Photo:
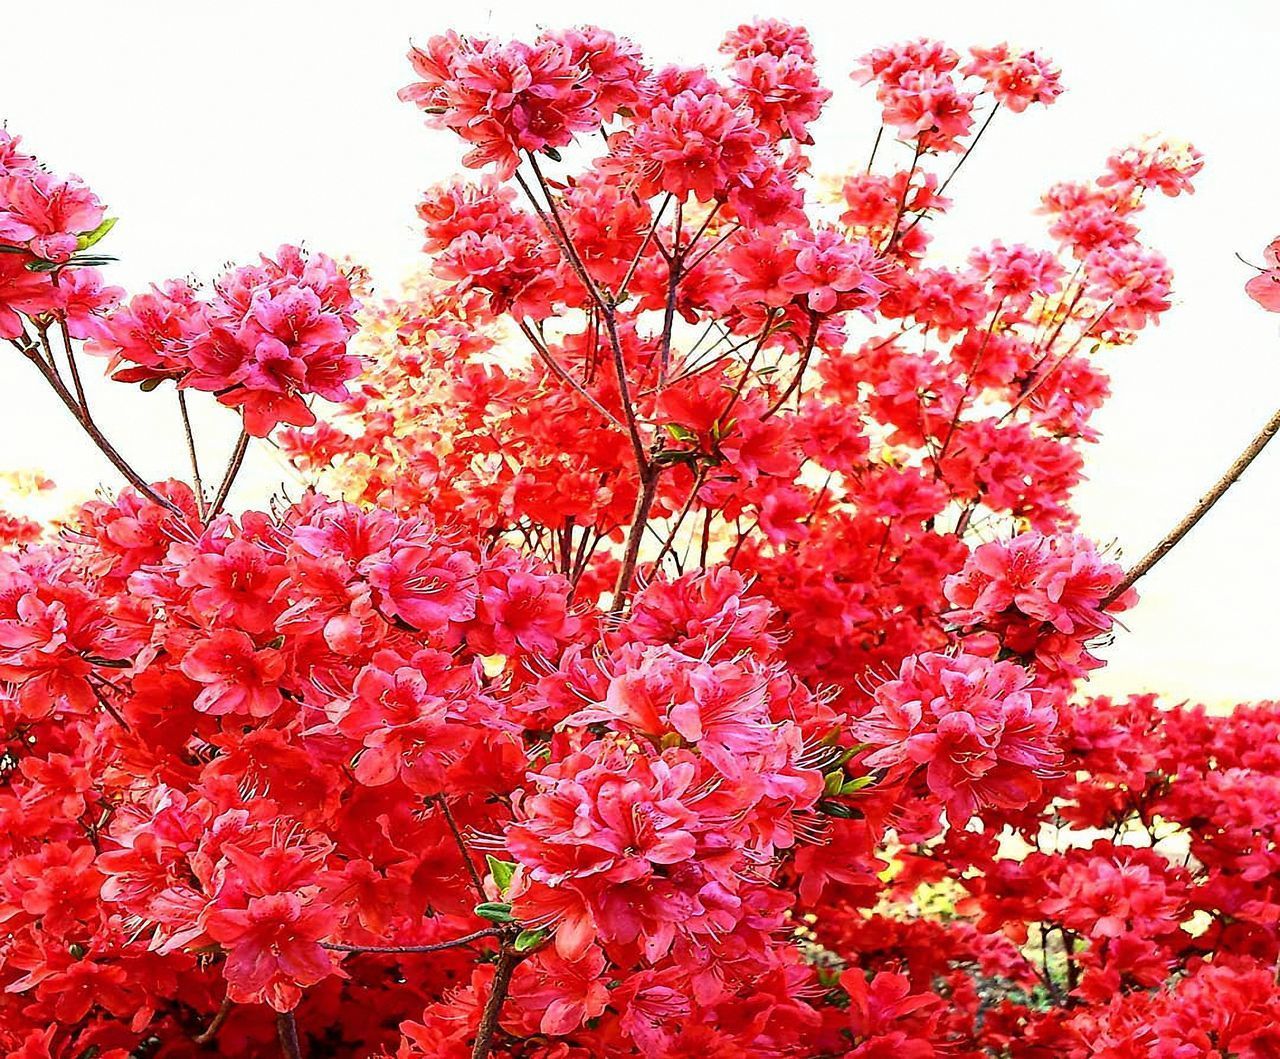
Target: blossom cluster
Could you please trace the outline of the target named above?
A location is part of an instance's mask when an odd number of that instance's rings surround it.
[[[24,345],[46,341],[50,328],[63,327],[65,340],[87,340],[86,351],[109,357],[115,378],[152,387],[163,381],[215,394],[220,403],[240,411],[246,432],[262,438],[282,423],[304,426],[317,422],[309,402],[316,397],[338,402],[350,396],[346,383],[360,373],[359,361],[347,351],[359,307],[348,278],[329,257],[287,246],[256,264],[232,269],[214,282],[206,298],[185,281],[171,280],[122,304],[124,290],[106,285],[95,263],[105,260],[90,252],[114,225],[94,192],[77,178],[63,178],[42,167],[8,132],[0,129],[0,337]]]
[[[383,302],[328,257],[288,247],[200,288],[173,280],[127,299],[96,272],[106,213],[79,181],[54,179],[7,134],[0,136],[0,333],[27,358],[131,485],[81,505],[57,534],[1,523],[0,672],[0,1045],[13,1056],[249,1055],[560,1059],[693,1056],[1010,1057],[1275,1054],[1280,720],[1270,704],[1218,718],[1154,701],[1073,698],[1132,593],[1128,575],[1078,532],[1070,502],[1108,385],[1103,360],[1170,309],[1171,270],[1138,229],[1148,199],[1187,193],[1202,161],[1193,148],[1158,139],[1114,153],[1094,180],[1049,189],[1043,246],[990,239],[955,263],[931,252],[932,230],[979,138],[997,116],[1055,102],[1060,74],[1040,52],[919,40],[870,51],[853,73],[875,91],[884,124],[871,156],[823,193],[808,158],[828,98],[805,30],[768,18],[729,31],[718,68],[653,64],[635,44],[596,27],[550,30],[527,42],[441,34],[410,53],[416,80],[400,96],[465,144],[464,166],[484,172],[430,189],[417,208],[430,269]],[[145,482],[106,440],[74,375],[78,340],[120,381],[205,394],[240,413],[242,441],[215,496],[204,491],[191,439],[192,481]],[[300,498],[233,514],[223,508],[249,437],[271,437],[309,483]]]
[[[207,298],[182,281],[169,281],[137,296],[99,320],[88,351],[109,357],[114,379],[153,385],[172,379],[178,386],[216,394],[218,402],[240,411],[247,434],[263,438],[282,423],[305,427],[317,421],[307,398],[341,401],[350,395],[346,383],[360,373],[358,359],[347,352],[347,343],[356,329],[355,315],[359,307],[347,278],[327,255],[309,255],[295,246],[282,246],[274,259],[263,256],[259,264],[237,267],[215,281]]]

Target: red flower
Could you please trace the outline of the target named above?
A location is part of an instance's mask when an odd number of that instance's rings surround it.
[[[282,699],[277,682],[284,671],[284,660],[277,652],[270,650],[258,651],[249,637],[242,632],[226,630],[215,632],[196,644],[182,660],[181,669],[185,675],[205,686],[195,700],[195,709],[214,714],[245,713],[255,717],[269,716],[280,706]]]
[[[209,936],[224,946],[228,954],[224,968],[229,998],[238,1003],[265,1002],[277,1011],[288,1012],[298,1005],[304,988],[314,985],[335,971],[333,956],[318,943],[333,932],[337,920],[330,908],[307,903],[293,893],[275,893],[250,898],[245,908],[214,908],[204,919]]]

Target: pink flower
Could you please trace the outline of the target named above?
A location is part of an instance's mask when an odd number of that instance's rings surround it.
[[[65,181],[46,171],[38,169],[19,169],[0,175],[0,243],[24,248],[36,257],[55,262],[66,262],[76,251],[80,234],[92,231],[102,223],[105,212],[94,192],[74,178]]]
[[[27,262],[21,254],[0,253],[0,339],[16,339],[23,333],[22,315],[31,316],[50,310],[56,303],[56,295],[48,273],[34,272],[26,267]]]
[[[1005,542],[993,541],[976,548],[962,571],[946,580],[945,593],[955,608],[948,616],[967,630],[979,627],[998,636],[1006,649],[1032,658],[1047,670],[1077,677],[1099,664],[1085,646],[1113,626],[1113,614],[1131,606],[1136,594],[1130,590],[1103,608],[1103,602],[1124,576],[1119,564],[1104,562],[1089,539],[1069,533],[1050,537],[1028,532]]]
[[[569,39],[570,46],[545,36],[533,45],[516,42],[505,44],[482,39],[462,38],[452,34],[431,39],[426,51],[414,48],[408,57],[423,80],[404,89],[400,96],[439,116],[439,123],[453,130],[474,146],[464,159],[464,164],[475,169],[494,162],[501,177],[509,177],[517,166],[521,151],[536,152],[568,145],[576,134],[596,128],[603,120],[580,62],[587,57],[578,40]],[[628,94],[613,85],[605,107],[615,109]],[[607,77],[610,65],[601,65]]]
[[[820,116],[823,106],[831,96],[831,92],[821,86],[811,63],[793,52],[778,57],[766,52],[737,60],[730,72],[738,97],[755,115],[761,129],[774,140],[786,136],[802,143],[812,142],[806,128]]]
[[[254,717],[270,716],[280,705],[282,700],[276,681],[284,671],[284,660],[276,651],[257,651],[251,639],[241,631],[224,630],[215,632],[192,648],[182,660],[181,669],[184,674],[205,686],[195,701],[195,709],[212,714],[246,713]]]
[[[1158,323],[1158,319],[1170,306],[1171,270],[1164,256],[1133,243],[1095,250],[1086,257],[1084,262],[1091,296],[1106,308],[1101,320],[1105,325],[1131,331],[1139,330],[1151,322]]]
[[[271,629],[280,608],[273,600],[274,593],[286,576],[285,570],[257,545],[246,540],[234,540],[220,553],[199,553],[179,573],[178,584],[195,589],[191,602],[201,613],[252,634],[264,633]]]
[[[959,827],[983,806],[1013,807],[1026,804],[1040,790],[1040,779],[1052,775],[1061,755],[1051,739],[1057,723],[1056,711],[1050,705],[1038,705],[1027,672],[1017,665],[969,655],[923,654],[907,658],[897,677],[875,688],[873,708],[852,724],[853,736],[872,747],[864,763],[873,768],[924,767],[928,788],[947,804],[952,823]]]
[[[832,229],[820,229],[814,233],[798,239],[793,270],[780,278],[779,284],[784,289],[803,296],[808,309],[815,313],[826,313],[856,309],[871,314],[887,286],[880,278],[883,268],[868,240],[851,241]]]
[[[813,63],[815,57],[809,33],[806,29],[776,18],[760,18],[750,23],[744,23],[727,33],[720,46],[720,51],[736,61],[762,55],[769,55],[780,59],[792,54],[806,63]]]
[[[989,48],[974,47],[970,49],[973,58],[962,70],[967,75],[983,78],[997,102],[1020,114],[1032,103],[1048,105],[1054,102],[1063,90],[1060,80],[1060,72],[1051,62],[1034,51],[1016,52],[1005,42]]]
[[[125,294],[123,288],[105,285],[102,275],[94,268],[74,268],[63,270],[58,276],[53,291],[56,302],[56,311],[65,319],[68,331],[74,339],[101,339],[110,333],[105,319],[108,312],[116,307]]]
[[[647,118],[610,142],[614,154],[636,178],[645,197],[667,190],[681,200],[690,195],[703,202],[726,198],[767,140],[746,109],[736,109],[725,97],[714,91],[702,96],[687,90],[652,109]]]
[[[477,597],[475,577],[478,566],[469,555],[440,541],[428,544],[408,543],[371,557],[362,564],[382,610],[389,618],[398,618],[415,628],[432,633],[443,633],[450,625],[468,621],[474,617]]]
[[[1274,312],[1280,312],[1280,236],[1268,245],[1264,253],[1266,268],[1246,283],[1245,288],[1250,297],[1265,309]]]
[[[525,570],[500,568],[483,572],[480,582],[481,586],[474,631],[468,635],[480,649],[492,654],[514,655],[522,653],[553,653],[558,644],[567,642],[581,625],[580,621],[568,613],[568,585],[546,575]]]
[[[333,932],[337,918],[330,908],[314,903],[304,904],[302,897],[292,893],[275,893],[249,898],[245,908],[213,908],[204,919],[207,934],[226,948],[227,956],[223,971],[227,980],[228,996],[237,1003],[266,1003],[276,1011],[287,1012],[297,1006],[304,988],[315,984],[336,970],[332,955],[319,942]]]
[[[448,702],[435,692],[424,672],[409,666],[399,666],[391,670],[370,664],[357,678],[352,699],[337,723],[338,730],[360,741],[365,748],[356,762],[355,775],[360,782],[372,786],[387,783],[403,772],[412,772],[417,778],[414,789],[421,789],[423,779],[438,783],[442,770],[441,753],[449,748],[449,741],[443,738],[448,717]],[[395,663],[389,659],[382,663],[389,666]]]

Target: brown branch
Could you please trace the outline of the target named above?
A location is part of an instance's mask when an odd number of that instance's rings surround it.
[[[620,614],[626,605],[637,563],[640,546],[654,500],[661,471],[660,465],[645,470],[642,474],[641,485],[627,539],[610,609],[610,614]]]
[[[16,342],[14,343],[35,366],[95,445],[132,486],[149,499],[176,514],[183,515],[181,509],[153,489],[149,483],[132,467],[102,433],[90,415],[82,408],[53,367],[43,361],[34,345]]]
[[[301,1059],[301,1052],[294,1013],[289,1012],[277,1014],[277,1033],[281,1046],[282,1054],[288,1059]]]
[[[669,267],[668,286],[663,321],[662,334],[660,342],[658,384],[659,390],[665,385],[670,363],[670,354],[683,258],[680,247],[680,240],[683,223],[683,204],[677,200],[675,216],[673,223],[673,243]]]
[[[99,687],[90,679],[88,684],[98,702],[107,713],[126,731],[131,731],[131,727],[127,721],[103,694]]]
[[[580,383],[557,362],[536,334],[528,325],[527,321],[517,320],[517,325],[533,346],[539,357],[554,375],[587,401],[590,405],[610,423],[620,430],[626,430],[625,424],[614,415]]]
[[[523,957],[510,946],[504,943],[497,960],[495,976],[478,1026],[471,1059],[486,1059],[490,1054],[502,1007],[507,996],[514,970]]]
[[[195,441],[184,389],[178,388],[176,392],[193,478],[193,482],[198,514],[203,523],[206,516],[206,499],[204,493],[204,488],[195,445]]]
[[[1101,602],[1104,610],[1167,555],[1213,507],[1239,478],[1280,430],[1280,409],[1278,409],[1215,484],[1173,529],[1130,569],[1123,579]]]
[[[250,438],[247,430],[242,429],[235,448],[229,461],[221,483],[214,499],[207,510],[205,521],[207,522],[213,519],[219,514],[242,467]]]
[[[699,492],[704,483],[707,472],[707,466],[698,466],[689,494],[664,541],[660,550],[653,563],[654,568],[657,569],[674,544],[676,538],[696,500]]]
[[[630,283],[646,249],[656,233],[658,226],[665,211],[673,197],[669,192],[662,201],[642,241],[633,258],[613,300],[616,305],[625,301]]]
[[[224,998],[220,1007],[205,1030],[193,1038],[194,1042],[202,1045],[210,1042],[214,1039],[226,1020],[233,1006],[232,1001],[228,998]]]
[[[474,888],[481,902],[486,901],[486,896],[482,880],[471,858],[471,852],[465,841],[460,829],[444,795],[437,795],[434,799],[441,809],[447,825],[457,845]]]
[[[778,412],[800,385],[807,369],[815,346],[820,327],[821,317],[816,313],[810,313],[811,323],[809,334],[796,371],[788,386],[760,418],[761,423],[770,418]]]
[[[993,119],[1000,108],[998,101],[994,106],[955,166],[935,192],[935,197],[941,198],[950,184],[975,148]],[[927,211],[922,211],[901,234],[904,239],[923,219]]]
[[[422,945],[392,946],[365,946],[340,943],[322,942],[321,947],[331,951],[346,953],[407,954],[436,952],[466,945],[483,938],[497,936],[499,932],[492,928],[484,928],[467,935],[444,942]]]

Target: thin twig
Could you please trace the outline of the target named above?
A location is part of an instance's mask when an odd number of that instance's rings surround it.
[[[656,466],[643,472],[641,484],[627,539],[610,609],[610,614],[619,614],[626,607],[637,562],[640,545],[656,493],[661,467]]]
[[[1132,567],[1121,581],[1102,601],[1102,609],[1106,608],[1129,589],[1134,583],[1146,574],[1177,545],[1223,496],[1280,430],[1280,409],[1278,409],[1223,475],[1178,524],[1137,563]]]
[[[219,514],[242,467],[250,438],[249,432],[242,429],[218,490],[206,513],[205,520],[207,522],[213,519]]]
[[[673,196],[669,192],[662,201],[644,237],[631,262],[614,298],[615,304],[623,302],[626,298],[630,283],[648,245],[653,238],[663,215]]]
[[[185,391],[179,388],[176,392],[191,466],[197,509],[201,522],[205,521],[205,503],[204,488],[196,450],[194,435],[188,409]]]
[[[809,334],[796,371],[789,385],[760,418],[761,423],[770,418],[780,410],[799,386],[808,367],[813,352],[820,327],[820,317],[815,313],[811,313],[811,324]]]
[[[497,936],[499,932],[492,928],[483,928],[467,935],[448,941],[424,945],[390,946],[367,946],[338,943],[322,942],[321,946],[327,950],[346,953],[408,954],[419,953],[430,953],[463,946],[483,938]]]
[[[231,998],[224,998],[221,1005],[206,1029],[194,1038],[194,1042],[202,1045],[208,1043],[214,1039],[226,1020],[233,1006]]]
[[[535,333],[524,320],[517,320],[517,325],[530,341],[539,357],[555,376],[581,396],[610,423],[621,430],[626,430],[625,424],[614,415],[579,382],[558,363]]]
[[[479,899],[483,902],[486,898],[482,879],[471,858],[471,852],[467,845],[444,795],[438,795],[434,799],[441,809],[447,825],[457,845],[463,861]]]
[[[176,514],[183,515],[181,509],[154,489],[113,446],[67,388],[56,370],[42,360],[34,345],[13,342],[36,367],[85,432],[99,449],[132,486],[149,499]]]
[[[953,169],[943,181],[934,194],[934,198],[941,198],[948,187],[975,148],[993,119],[1000,108],[1000,104],[996,103],[992,108],[987,117]],[[922,211],[902,233],[902,238],[908,234],[922,221],[928,211]]]

